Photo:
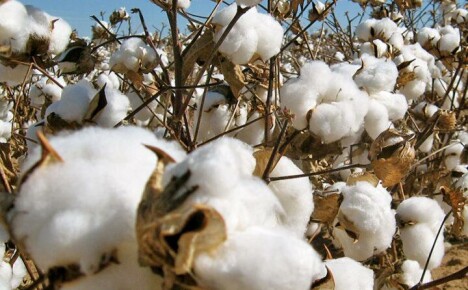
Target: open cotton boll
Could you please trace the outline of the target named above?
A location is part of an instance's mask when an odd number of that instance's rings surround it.
[[[27,38],[24,31],[27,26],[28,18],[27,11],[24,5],[18,1],[11,0],[9,1],[2,1],[0,4],[0,19],[2,19],[0,26],[0,45],[11,45],[12,51],[17,52],[22,52],[26,46]]]
[[[382,132],[388,129],[391,125],[386,107],[379,102],[375,100],[371,99],[369,107],[369,111],[364,119],[364,123],[365,129],[368,134],[371,138],[375,140]]]
[[[452,143],[450,147],[445,150],[444,153],[445,158],[444,159],[444,163],[446,167],[448,170],[452,170],[456,168],[461,162],[460,157],[464,150],[464,144],[460,143],[457,139],[456,143]]]
[[[334,290],[360,289],[361,290],[372,290],[374,285],[374,274],[372,270],[366,267],[352,259],[347,257],[337,258],[339,259],[326,260],[325,265],[329,268],[332,273],[335,286]]]
[[[136,119],[143,122],[148,120],[155,115],[153,115],[153,114],[158,106],[157,100],[153,100],[155,101],[150,102],[147,106],[141,109],[134,117]],[[136,92],[132,90],[131,92],[127,93],[127,96],[130,102],[130,106],[132,110],[136,110],[143,102],[141,98]]]
[[[8,217],[15,240],[21,240],[26,250],[42,270],[46,271],[52,267],[67,265],[74,263],[78,264],[82,273],[89,274],[96,272],[104,254],[110,254],[115,250],[119,260],[119,247],[128,243],[136,243],[134,224],[138,205],[147,181],[154,169],[156,162],[156,155],[142,144],[152,145],[161,148],[179,161],[184,154],[177,145],[156,138],[151,132],[135,127],[126,127],[115,129],[103,129],[94,126],[84,129],[50,138],[50,144],[63,160],[39,168],[33,171],[22,185],[13,209],[9,213]],[[35,148],[24,164],[24,173],[40,159],[41,148]]]
[[[194,270],[202,285],[212,290],[235,290],[239,289],[250,290],[261,290],[265,289],[278,290],[303,290],[310,289],[312,282],[326,276],[326,270],[320,256],[311,246],[301,239],[292,236],[289,232],[277,230],[273,231],[257,227],[253,227],[241,232],[234,234],[222,245],[214,251],[198,255],[195,260]]]
[[[408,103],[404,95],[391,93],[389,92],[382,91],[375,94],[370,95],[370,98],[378,102],[386,108],[388,115],[389,121],[395,121],[403,119],[407,111],[408,107]]]
[[[6,122],[2,120],[0,120],[0,143],[7,143],[10,138],[11,138],[12,128],[12,123],[10,122]]]
[[[440,38],[440,34],[438,30],[433,28],[428,27],[424,27],[418,31],[417,36],[417,40],[419,44],[423,47],[429,48],[432,47],[436,46],[436,45]]]
[[[308,178],[306,176],[305,178],[301,178],[285,180],[281,180],[270,182],[268,186],[272,189],[285,211],[285,218],[284,225],[289,229],[300,237],[303,237],[314,208],[313,199],[313,187]],[[268,176],[273,177],[292,175],[303,174],[304,172],[299,168],[288,158],[283,156],[279,160],[274,169]]]
[[[12,289],[11,285],[12,273],[12,269],[10,264],[2,260],[0,260],[0,288],[3,289],[8,290]]]
[[[402,281],[406,286],[410,287],[410,288],[419,283],[421,277],[423,272],[423,269],[417,261],[409,260],[405,260],[402,265],[403,277]],[[432,279],[430,271],[426,271],[422,283],[426,283],[432,281]]]
[[[242,129],[239,133],[235,135],[236,138],[250,145],[254,146],[262,143],[264,139],[265,135],[265,122],[263,118],[250,125]],[[259,112],[255,111],[244,124],[248,122],[252,121],[262,116]],[[238,126],[242,124],[236,124]],[[275,128],[273,126],[272,130]]]
[[[237,10],[237,5],[233,4],[222,9],[216,13],[213,17],[212,23],[215,24],[222,26],[226,26],[231,22],[235,15]],[[247,13],[251,10],[253,10],[254,9],[250,9]]]
[[[283,39],[284,31],[280,23],[275,20],[271,15],[267,14],[257,14],[257,23],[255,27],[258,36],[258,40],[256,52],[260,56],[263,61],[266,61],[278,53],[279,53]]]
[[[127,114],[130,109],[130,103],[128,97],[116,89],[106,87],[105,92],[107,104],[102,110],[94,119],[96,123],[100,126],[105,127],[112,127],[125,118]]]
[[[404,223],[408,223],[425,224],[429,226],[434,234],[436,234],[443,220],[445,215],[443,211],[440,207],[438,203],[432,199],[425,197],[420,197],[416,196],[407,199],[400,203],[400,204],[397,208],[397,214],[400,220]]]
[[[109,65],[114,71],[121,72],[125,72],[128,70],[136,72],[140,69],[147,70],[154,68],[156,65],[156,54],[152,47],[146,44],[142,39],[138,38],[129,38],[122,43],[118,50],[113,53],[109,61]]]
[[[61,18],[52,17],[54,22],[54,28],[51,33],[50,37],[49,50],[51,53],[56,55],[60,53],[66,49],[70,41],[70,36],[72,32],[72,28],[66,21]]]
[[[58,115],[63,119],[70,122],[75,121],[81,123],[87,110],[89,103],[94,96],[97,92],[89,81],[85,80],[80,80],[78,83],[67,86],[63,89],[61,99],[48,107],[46,111],[46,116],[53,112]]]
[[[455,51],[460,45],[460,35],[457,28],[456,31],[442,35],[438,43],[438,46],[439,50],[444,52],[451,53]]]
[[[56,83],[50,82],[48,78],[44,77],[35,83],[31,85],[29,93],[29,97],[31,102],[31,105],[39,107],[43,105],[46,98],[53,102],[60,100],[62,92],[62,88],[60,88]],[[62,77],[56,80],[65,86],[65,82]]]
[[[303,81],[301,78],[289,80],[281,89],[280,96],[281,94],[281,105],[291,111],[293,120],[292,121],[293,126],[297,129],[302,130],[308,126],[306,115],[312,109],[316,107],[317,103],[318,94],[314,91],[308,89],[307,82]]]
[[[393,62],[381,59],[378,59],[372,56],[366,54],[362,56],[362,60],[363,68],[359,70],[359,73],[353,78],[359,87],[363,87],[369,94],[377,93],[381,91],[393,91],[398,75],[398,71],[396,66]]]
[[[342,189],[343,201],[340,206],[340,211],[348,221],[354,225],[353,231],[357,231],[358,241],[353,244],[353,240],[346,235],[337,237],[343,245],[346,256],[359,260],[363,260],[368,258],[374,254],[379,253],[390,247],[396,228],[396,223],[394,213],[390,206],[391,200],[390,194],[380,185],[376,187],[367,182],[358,182],[353,186],[347,186]],[[346,236],[349,240],[341,239]]]
[[[418,262],[421,267],[424,267],[435,239],[436,235],[430,227],[429,225],[422,223],[420,224],[408,225],[400,229],[400,235],[403,245],[403,251],[407,259],[414,260]],[[431,258],[428,265],[428,269],[433,269],[439,266],[442,262],[443,257],[445,253],[443,232],[442,231],[437,240]]]
[[[119,89],[120,85],[120,81],[117,75],[113,72],[109,71],[110,72],[104,72],[98,75],[96,82],[99,87],[103,87],[105,84],[107,89],[108,88]]]

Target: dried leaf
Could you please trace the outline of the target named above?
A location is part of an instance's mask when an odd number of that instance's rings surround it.
[[[210,55],[213,51],[215,44],[213,38],[213,34],[209,32],[206,32],[198,38],[190,48],[190,50],[184,55],[183,60],[182,78],[184,82],[185,82],[193,70],[195,63],[200,63],[204,62],[209,59]]]
[[[326,267],[327,271],[327,275],[323,278],[313,282],[311,289],[312,290],[334,290],[335,288],[334,278],[332,273],[328,267]]]
[[[318,222],[325,223],[323,224],[331,225],[335,219],[338,213],[343,197],[339,192],[320,192],[316,191],[313,196],[314,202],[314,210],[312,214],[312,220]]]
[[[413,71],[407,72],[409,71],[401,71],[403,72],[399,72],[399,74],[397,78],[396,88],[400,88],[404,86],[410,82],[416,79],[416,75]]]
[[[263,148],[259,150],[258,150],[253,153],[253,155],[256,161],[256,166],[253,174],[258,177],[262,177],[273,152],[273,148]],[[273,162],[273,166],[271,167],[271,171],[275,168],[277,164],[281,157],[281,155],[280,154],[276,154],[275,159]]]
[[[82,125],[77,122],[69,122],[63,119],[57,114],[54,111],[47,116],[46,128],[45,126],[44,130],[45,132],[50,133],[55,133],[64,130],[73,130],[78,129],[82,127]]]
[[[246,83],[245,81],[245,77],[240,66],[233,63],[228,59],[219,55],[217,64],[218,68],[223,75],[225,80],[229,85],[232,91],[233,95],[237,98],[239,97],[239,93]]]
[[[437,128],[441,130],[445,130],[449,131],[455,129],[457,124],[457,119],[456,114],[454,111],[442,110],[442,109],[437,111],[437,114],[439,114],[439,117],[437,123]]]
[[[467,203],[467,199],[463,195],[463,191],[459,188],[448,188],[442,185],[440,188],[444,201],[452,207],[452,213],[454,217],[454,222],[452,226],[452,234],[459,237],[463,229],[465,221],[463,216],[463,212],[464,208]]]
[[[367,182],[375,187],[379,184],[379,178],[373,174],[369,172],[365,171],[367,172],[360,172],[352,173],[348,178],[346,182],[348,186],[350,186],[354,185],[358,182],[362,181]]]
[[[107,105],[108,104],[105,92],[106,84],[104,84],[104,85],[96,94],[92,99],[88,106],[87,111],[83,119],[86,122],[93,122],[94,120],[102,111]]]
[[[135,88],[139,90],[144,87],[143,80],[144,82],[144,78],[142,74],[134,71],[128,70],[125,73],[125,75],[131,82]]]

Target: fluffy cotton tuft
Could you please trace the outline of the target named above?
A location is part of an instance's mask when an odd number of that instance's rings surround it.
[[[352,259],[347,257],[342,258],[329,260],[325,261],[325,265],[329,268],[332,273],[335,286],[334,290],[360,289],[361,290],[372,290],[374,285],[374,274],[372,270],[366,267]]]
[[[156,67],[156,62],[157,58],[155,50],[144,42],[141,38],[129,38],[122,43],[118,50],[113,53],[109,61],[109,66],[115,71],[124,73],[128,71],[138,72],[139,70],[146,71],[150,71]]]
[[[81,272],[88,275],[94,274],[99,268],[103,256],[114,253],[124,269],[132,268],[138,275],[132,276],[143,279],[152,273],[147,269],[136,268],[135,253],[131,261],[125,257],[132,257],[127,251],[128,247],[136,247],[135,227],[136,211],[146,183],[156,164],[156,155],[146,148],[144,144],[155,146],[164,150],[176,160],[183,158],[184,153],[177,145],[156,138],[151,132],[135,127],[124,127],[116,129],[106,129],[91,127],[78,131],[50,138],[50,144],[64,160],[55,162],[36,168],[22,185],[13,209],[9,213],[9,220],[15,239],[23,242],[25,248],[43,272],[53,267],[74,264],[79,265]],[[41,148],[35,148],[24,164],[24,173],[39,160]],[[108,268],[98,273],[106,275]],[[109,285],[107,289],[116,289],[113,285]]]
[[[284,32],[282,26],[270,15],[258,13],[256,7],[252,7],[243,15],[240,18],[233,27],[219,48],[219,51],[225,55],[236,64],[246,64],[257,54],[264,62],[279,52]],[[220,39],[227,26],[233,19],[237,9],[237,5],[233,4],[218,12],[213,19],[213,23],[222,27],[215,33],[214,40],[217,41]],[[259,1],[243,1],[251,4]]]
[[[402,225],[400,228],[400,234],[403,244],[403,250],[407,258],[418,262],[422,268],[424,267],[430,251],[435,240],[439,229],[445,216],[443,211],[437,202],[431,199],[424,197],[411,197],[400,204],[397,209],[397,213],[399,220]],[[443,230],[438,237],[428,268],[431,269],[438,267],[441,263],[445,252],[444,243]]]
[[[391,244],[396,228],[396,223],[394,213],[390,206],[391,200],[390,194],[381,186],[375,187],[367,182],[358,182],[353,186],[347,186],[342,189],[343,201],[340,206],[340,211],[344,219],[352,223],[354,228],[349,230],[354,231],[357,236],[357,242],[347,235],[345,231],[338,229],[335,230],[337,238],[343,247],[344,252],[346,256],[360,261],[368,258],[375,254],[385,251]]]
[[[200,278],[202,285],[215,290],[235,290],[239,289],[252,290],[270,289],[275,290],[303,290],[310,289],[312,283],[326,275],[326,270],[319,254],[308,244],[304,240],[296,238],[287,232],[266,230],[261,228],[253,227],[243,232],[234,234],[221,246],[213,252],[201,254],[195,259],[195,274]]]

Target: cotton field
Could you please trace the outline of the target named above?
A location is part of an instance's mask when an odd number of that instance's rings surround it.
[[[340,1],[278,0],[207,1],[212,9],[204,16],[191,15],[191,0],[151,0],[152,11],[114,7],[94,19],[90,37],[78,34],[65,19],[16,0],[0,0],[0,253],[0,289],[94,289],[98,290],[169,289],[237,290],[350,290],[396,289],[468,289],[468,155],[467,46],[468,22],[467,7],[454,0],[414,1],[353,0],[362,8],[357,16],[336,14]],[[156,13],[164,13],[168,23],[165,31],[148,27],[144,21]],[[142,24],[139,32],[123,29],[133,20]]]

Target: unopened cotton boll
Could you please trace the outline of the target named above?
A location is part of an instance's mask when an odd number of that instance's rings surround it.
[[[241,232],[234,234],[222,245],[214,251],[200,254],[195,260],[195,273],[200,279],[202,285],[214,290],[235,290],[239,289],[252,290],[270,289],[275,290],[303,290],[310,289],[312,283],[326,275],[326,270],[320,256],[311,246],[301,239],[295,237],[286,231],[274,231],[257,227],[253,227]]]
[[[15,240],[21,240],[26,250],[42,270],[46,271],[52,267],[73,264],[79,265],[81,273],[92,274],[97,271],[104,255],[109,255],[116,249],[117,259],[123,263],[119,254],[120,247],[129,244],[136,244],[134,224],[138,205],[147,181],[156,164],[156,154],[145,148],[143,144],[159,147],[178,161],[185,155],[177,145],[156,138],[151,132],[135,127],[126,127],[115,129],[105,129],[94,127],[89,127],[76,132],[63,134],[49,139],[50,144],[64,160],[52,163],[34,170],[22,185],[13,209],[9,212],[8,217]],[[24,164],[23,172],[27,172],[40,158],[41,148],[35,148]]]
[[[284,225],[289,229],[300,237],[303,237],[308,223],[314,208],[313,199],[313,192],[312,185],[307,177],[303,178],[299,178],[286,180],[271,181],[268,185],[276,195],[285,211],[285,218]],[[272,177],[294,175],[305,173],[299,168],[288,158],[283,156],[278,162],[273,170],[268,176]]]
[[[347,220],[352,223],[354,228],[349,230],[356,231],[358,238],[356,243],[341,230],[337,236],[343,247],[346,256],[359,260],[364,260],[375,254],[382,252],[390,247],[396,228],[396,223],[394,213],[390,206],[391,200],[390,194],[380,185],[376,187],[367,182],[358,182],[353,186],[347,186],[342,189],[343,201],[340,206],[340,211]]]
[[[325,261],[325,265],[329,268],[332,273],[335,286],[334,290],[360,289],[361,290],[372,290],[374,285],[374,274],[372,270],[366,267],[352,259],[347,257],[335,259]]]

